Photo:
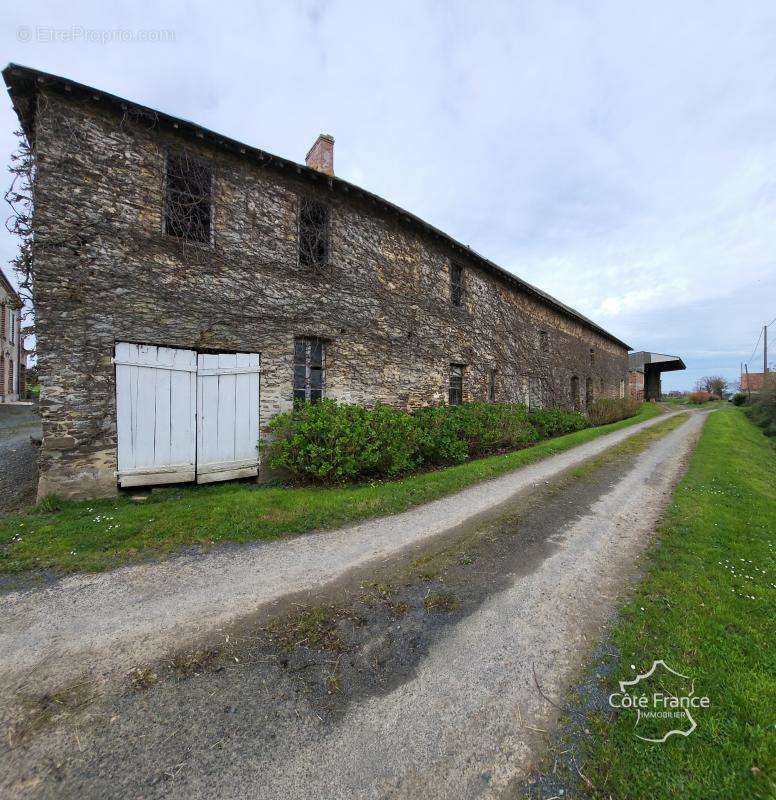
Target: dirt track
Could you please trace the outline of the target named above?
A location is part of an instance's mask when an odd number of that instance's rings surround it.
[[[698,414],[637,456],[623,457],[577,478],[562,477],[559,486],[533,472],[524,492],[512,493],[490,514],[466,514],[446,536],[455,557],[434,555],[425,563],[382,569],[412,576],[394,593],[368,603],[362,596],[343,608],[316,648],[309,637],[286,650],[262,628],[227,645],[222,628],[218,656],[187,666],[165,660],[151,665],[162,679],[153,687],[101,697],[85,703],[63,695],[62,704],[72,703],[74,717],[62,726],[41,727],[3,754],[6,791],[22,796],[95,797],[238,797],[447,798],[510,796],[510,786],[524,773],[545,728],[553,723],[555,703],[618,604],[618,598],[636,573],[635,561],[643,549],[706,417]],[[168,630],[175,634],[173,592]],[[447,606],[434,607],[428,599],[447,598]],[[73,597],[91,592],[87,581]],[[202,619],[201,630],[220,621]],[[159,654],[155,643],[147,657]]]

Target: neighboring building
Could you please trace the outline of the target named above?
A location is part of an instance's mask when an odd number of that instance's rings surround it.
[[[0,272],[0,402],[17,401],[24,393],[24,369],[26,365],[26,352],[21,341],[21,321],[22,301],[1,269]]]
[[[482,400],[582,408],[599,396],[625,396],[628,346],[590,320],[402,209],[333,175],[333,139],[321,135],[302,166],[177,119],[65,79],[10,64],[3,73],[23,129],[34,144],[37,159],[34,272],[37,348],[44,436],[39,495],[55,492],[70,497],[115,493],[116,487],[174,480],[215,480],[257,473],[257,440],[274,414],[291,408],[295,398],[314,401],[323,396],[366,404],[381,402],[411,409],[425,404]]]
[[[666,371],[685,370],[686,366],[680,357],[669,355],[640,351],[629,354],[628,361],[628,379],[630,396],[641,401],[659,401],[662,395],[661,380],[661,373]]]
[[[771,373],[750,373],[742,373],[740,379],[740,391],[745,392],[758,392],[762,390],[766,375]]]

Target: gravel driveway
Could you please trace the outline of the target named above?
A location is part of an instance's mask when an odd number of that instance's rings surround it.
[[[637,455],[618,456],[577,477],[563,472],[635,433],[631,428],[410,512],[343,531],[118,571],[110,575],[72,578],[42,590],[5,596],[0,654],[6,692],[17,679],[21,709],[36,709],[20,730],[8,724],[8,746],[0,742],[0,793],[12,797],[302,798],[509,798],[555,719],[556,705],[638,574],[638,562],[701,429],[705,415],[697,414]],[[292,590],[296,601],[320,603],[319,585],[359,566],[390,575],[392,555],[431,541],[469,542],[442,575],[413,561],[414,577],[397,595],[342,608],[336,629],[327,630],[322,649],[311,646],[314,629],[289,628],[290,651],[262,627],[235,644],[228,621]],[[86,676],[55,693],[41,690],[57,663],[63,679],[88,656],[96,673],[148,663],[135,682],[113,690]],[[221,655],[191,660],[162,650],[162,633],[168,646],[208,630]]]
[[[14,510],[34,501],[37,481],[37,466],[38,448],[30,443],[30,435],[41,436],[41,427],[37,409],[33,404],[10,404],[0,404],[0,512]]]
[[[343,529],[286,540],[219,549],[203,555],[177,557],[161,563],[134,565],[103,574],[69,576],[44,589],[0,593],[0,612],[5,620],[0,633],[0,675],[36,668],[36,681],[44,682],[48,673],[47,664],[53,666],[57,681],[86,669],[104,674],[133,660],[153,658],[169,649],[171,630],[180,645],[193,640],[212,629],[295,594],[311,591],[342,578],[348,571],[396,555],[409,548],[418,547],[482,514],[488,514],[517,493],[528,491],[672,415],[664,415],[602,437],[493,480],[481,483],[453,495],[393,516],[376,519]]]

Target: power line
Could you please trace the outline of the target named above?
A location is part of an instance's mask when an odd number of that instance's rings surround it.
[[[753,358],[756,352],[763,334],[763,329],[761,329],[758,338],[751,355],[750,358],[747,363],[752,363]]]

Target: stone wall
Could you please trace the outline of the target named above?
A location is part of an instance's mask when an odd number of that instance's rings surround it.
[[[260,414],[263,431],[270,416],[292,406],[293,337],[322,337],[326,342],[326,396],[359,403],[385,402],[408,408],[447,400],[450,363],[465,364],[464,399],[487,399],[489,372],[496,369],[496,401],[525,401],[531,391],[534,402],[570,407],[571,377],[577,375],[584,404],[586,380],[591,377],[595,395],[617,396],[628,367],[625,348],[483,269],[477,260],[453,253],[443,241],[365,201],[333,191],[327,178],[313,183],[302,175],[179,138],[176,133],[127,114],[122,117],[89,100],[78,100],[48,89],[39,96],[35,123],[38,176],[36,184],[35,302],[44,438],[39,495],[86,496],[116,492],[115,379],[111,361],[115,340],[215,351],[260,352],[262,357]],[[214,180],[214,232],[212,246],[187,244],[164,234],[162,220],[165,148],[191,148],[212,164]],[[297,255],[297,211],[300,194],[317,197],[331,208],[330,260],[325,268],[301,267]],[[465,293],[460,309],[450,304],[449,273],[452,258],[464,267]],[[539,330],[547,331],[548,353],[539,348]]]
[[[628,373],[629,389],[630,396],[634,399],[641,401],[644,401],[644,390],[645,386],[644,373],[635,370]]]

